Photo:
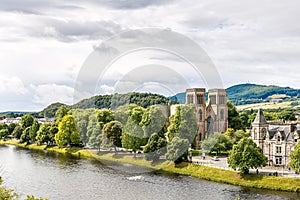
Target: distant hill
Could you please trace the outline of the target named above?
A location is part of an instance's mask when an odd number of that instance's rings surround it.
[[[52,117],[54,117],[56,112],[59,108],[60,106],[65,105],[65,104],[57,102],[58,103],[53,103],[45,108],[41,111],[38,113],[38,117],[54,118]]]
[[[97,108],[101,109],[104,108],[116,108],[116,107],[128,104],[136,104],[145,108],[152,105],[159,104],[168,104],[169,100],[168,98],[162,95],[157,94],[147,93],[132,92],[125,94],[103,95],[99,95],[91,97],[92,98],[85,99],[73,105],[73,108],[80,108],[84,109],[89,108]]]
[[[278,101],[283,100],[295,98],[300,98],[300,90],[298,89],[294,89],[289,87],[269,86],[264,85],[248,84],[239,84],[233,86],[226,89],[227,91],[228,99],[234,103],[236,105],[241,105],[248,104],[259,103],[278,100]],[[180,103],[185,103],[185,92],[183,92],[175,95],[171,97],[168,97],[172,100],[176,100]]]
[[[249,84],[238,84],[240,85],[235,85],[231,87],[227,88],[227,93],[229,100],[233,102],[236,105],[250,104],[255,103],[259,103],[269,101],[272,99],[274,100],[274,97],[278,96],[277,100],[281,100],[295,98],[300,98],[300,90],[298,89],[293,89],[289,87],[281,87],[272,85],[270,86],[263,85]]]

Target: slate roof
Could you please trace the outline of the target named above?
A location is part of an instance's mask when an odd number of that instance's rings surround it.
[[[260,124],[267,124],[267,122],[265,117],[263,113],[263,110],[261,109],[259,109],[257,113],[254,121],[253,122],[253,123]]]

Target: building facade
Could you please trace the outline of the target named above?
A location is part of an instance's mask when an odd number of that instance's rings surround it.
[[[227,97],[225,89],[210,89],[208,92],[208,102],[206,102],[206,92],[204,88],[192,88],[186,90],[186,104],[194,104],[196,108],[197,117],[198,121],[198,133],[196,137],[196,147],[199,147],[199,142],[204,139],[208,138],[212,133],[218,132],[222,133],[226,132],[228,124],[228,116]]]
[[[290,161],[290,154],[293,150],[295,146],[298,142],[300,134],[300,125],[296,123],[288,123],[272,122],[268,123],[263,113],[262,109],[259,109],[255,119],[252,123],[251,131],[250,132],[250,136],[258,146],[262,149],[263,153],[268,159],[267,164],[271,166],[288,166]]]

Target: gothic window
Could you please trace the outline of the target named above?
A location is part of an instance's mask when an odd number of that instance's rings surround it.
[[[219,98],[219,104],[222,105],[226,104],[225,97],[225,95],[220,95]]]
[[[254,138],[256,141],[257,137],[257,129],[255,127],[254,132]]]
[[[187,104],[193,104],[194,103],[193,100],[193,96],[194,95],[191,94],[187,95]]]
[[[264,139],[265,139],[266,133],[266,128],[262,128],[261,133],[261,138]]]
[[[210,99],[211,104],[216,104],[216,95],[212,95],[211,94]]]
[[[199,110],[198,114],[199,112],[199,121],[202,121],[203,117],[203,115],[202,110]]]
[[[224,109],[221,109],[220,114],[220,119],[223,120],[225,119],[224,114]]]
[[[203,94],[197,94],[197,104],[204,104],[204,98]]]

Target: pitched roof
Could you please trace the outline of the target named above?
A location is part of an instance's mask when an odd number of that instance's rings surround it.
[[[263,113],[263,110],[261,109],[259,109],[257,113],[254,121],[253,122],[253,123],[260,124],[267,124],[267,122],[265,117]]]

